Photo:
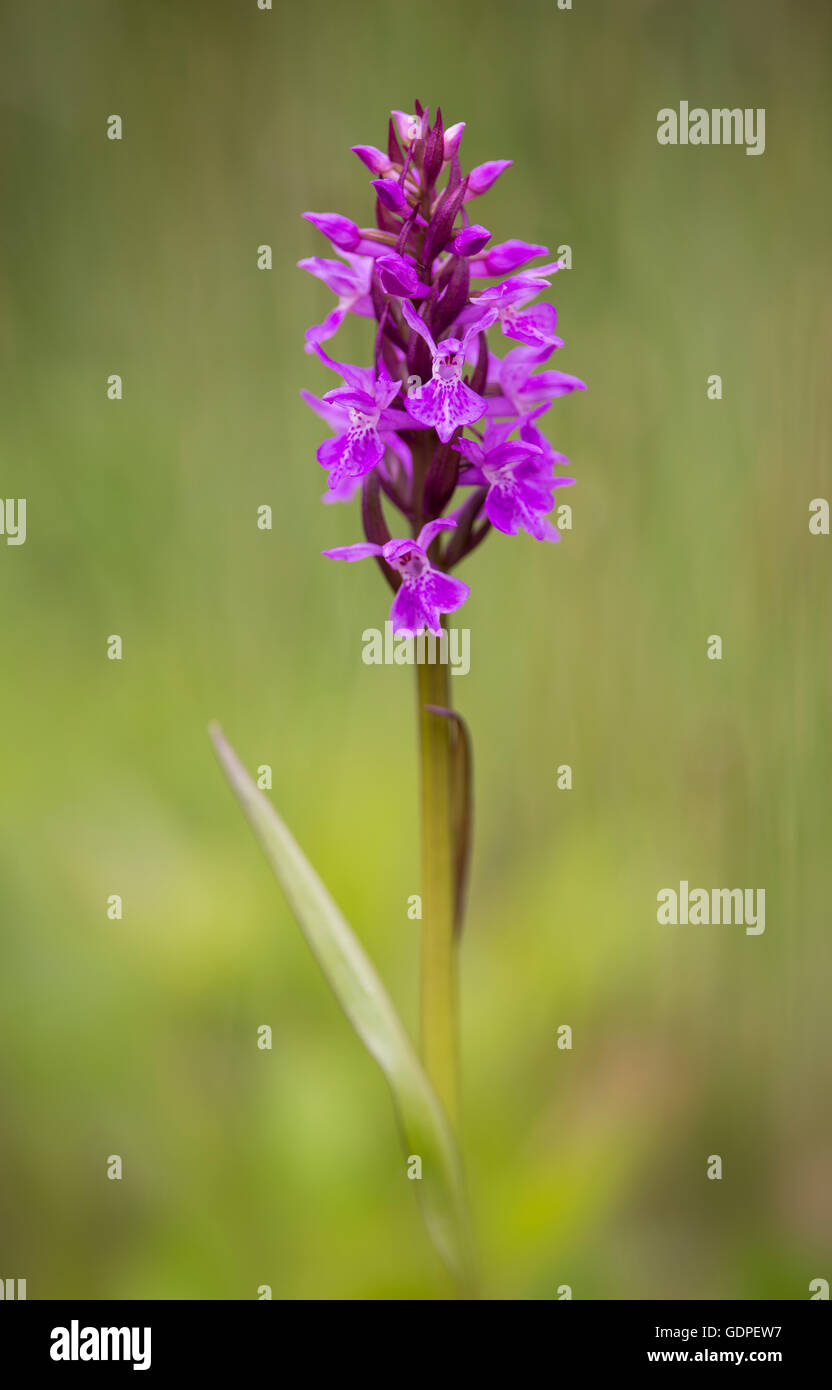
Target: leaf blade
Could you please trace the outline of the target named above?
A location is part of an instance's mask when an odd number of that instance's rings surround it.
[[[475,1281],[473,1248],[460,1155],[444,1112],[383,983],[351,927],[271,802],[262,794],[217,724],[210,731],[219,762],[276,876],[312,952],[356,1034],[382,1070],[390,1087],[406,1152],[422,1158],[422,1179],[416,1187],[429,1235],[464,1292],[472,1291]]]

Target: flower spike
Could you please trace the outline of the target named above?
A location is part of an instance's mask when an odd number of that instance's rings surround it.
[[[306,348],[342,381],[321,395],[301,394],[333,432],[317,449],[317,460],[329,474],[325,502],[348,501],[359,491],[367,540],[323,552],[346,562],[374,555],[395,592],[393,618],[398,631],[440,630],[442,615],[458,610],[469,590],[447,573],[494,531],[510,537],[523,532],[544,543],[561,539],[550,521],[556,489],[575,482],[561,473],[568,460],[556,452],[541,428],[540,418],[557,398],[585,388],[583,380],[546,366],[553,352],[563,346],[554,306],[542,299],[563,263],[548,259],[548,247],[514,237],[493,243],[491,230],[467,216],[471,201],[485,195],[513,161],[492,159],[466,172],[459,163],[464,122],[446,125],[438,106],[432,113],[417,100],[410,111],[391,112],[386,147],[357,143],[351,150],[370,173],[376,226],[364,226],[339,213],[306,213],[306,218],[333,244],[339,260],[309,256],[298,264],[332,290],[336,303],[323,320],[307,331]],[[375,319],[370,366],[357,366],[330,358],[323,348],[351,315]],[[382,505],[396,509],[411,530],[411,539],[391,539]],[[490,329],[497,327],[510,349],[502,358],[489,348]],[[440,548],[435,541],[445,531],[453,533]]]

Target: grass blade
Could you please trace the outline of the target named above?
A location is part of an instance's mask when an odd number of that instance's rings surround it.
[[[473,1250],[460,1156],[443,1111],[396,1010],[376,970],[346,919],[268,798],[258,788],[217,725],[211,725],[211,736],[221,765],[261,845],[309,945],[353,1029],[382,1070],[390,1086],[407,1155],[418,1155],[422,1161],[422,1180],[415,1183],[428,1233],[465,1294],[472,1297],[474,1282]]]

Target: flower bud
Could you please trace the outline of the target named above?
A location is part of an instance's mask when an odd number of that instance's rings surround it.
[[[358,145],[351,148],[351,152],[356,154],[371,172],[383,175],[388,173],[392,167],[391,159],[382,150],[370,145]]]

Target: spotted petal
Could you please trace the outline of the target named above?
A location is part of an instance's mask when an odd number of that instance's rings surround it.
[[[443,444],[448,441],[458,427],[473,424],[486,413],[486,403],[461,380],[433,378],[429,383],[409,394],[407,400],[409,413],[423,426],[435,428]]]
[[[360,477],[370,472],[381,460],[384,454],[384,444],[375,428],[353,428],[347,434],[323,441],[317,450],[316,457],[322,466],[330,470],[329,487],[337,490],[345,479]]]

